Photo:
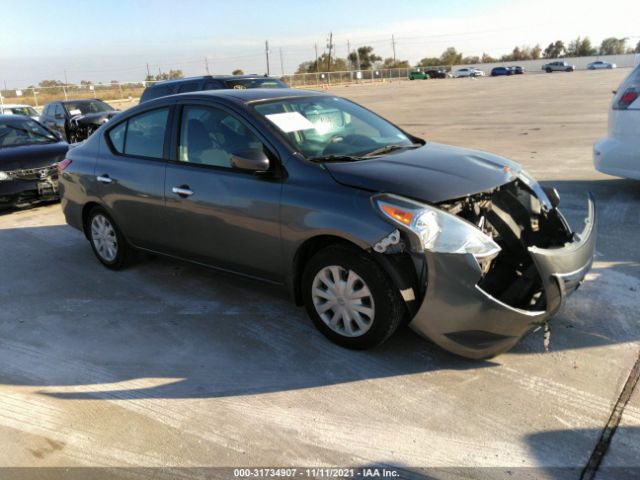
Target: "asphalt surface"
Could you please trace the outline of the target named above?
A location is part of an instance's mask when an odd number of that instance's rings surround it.
[[[615,411],[620,421],[595,478],[609,479],[640,472],[640,395],[637,387],[623,403],[620,399],[640,351],[640,248],[640,190],[637,182],[603,176],[592,169],[591,144],[605,133],[608,101],[628,69],[493,78],[419,81],[334,88],[332,92],[359,101],[417,135],[436,141],[488,150],[520,161],[531,174],[559,188],[563,209],[577,230],[585,213],[587,191],[595,193],[599,213],[598,252],[592,273],[552,323],[549,351],[545,351],[541,330],[531,335],[510,352],[484,363],[456,358],[404,329],[379,349],[355,353],[328,343],[280,289],[197,267],[158,258],[144,258],[125,272],[112,272],[99,265],[82,234],[66,226],[58,204],[0,215],[0,467],[102,467],[90,472],[91,478],[204,478],[229,474],[198,467],[235,466],[397,466],[406,477],[427,466],[436,478],[579,478]],[[74,470],[37,470],[42,478],[59,478]],[[28,475],[29,470],[5,471],[3,477]]]

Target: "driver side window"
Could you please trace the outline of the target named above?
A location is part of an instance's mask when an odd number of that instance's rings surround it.
[[[231,168],[231,155],[246,149],[263,149],[261,142],[240,119],[222,110],[210,107],[192,106],[184,106],[182,113],[178,161],[182,162],[220,167]]]

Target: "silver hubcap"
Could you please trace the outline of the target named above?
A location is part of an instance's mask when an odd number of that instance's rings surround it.
[[[336,265],[325,267],[316,274],[312,286],[312,300],[317,313],[325,324],[334,331],[344,336],[351,337],[357,337],[366,333],[371,327],[374,321],[375,309],[373,297],[368,287],[362,278],[353,271]]]
[[[107,218],[100,214],[94,216],[91,225],[91,233],[92,241],[100,257],[107,262],[111,262],[115,260],[118,252],[118,244],[115,229]]]

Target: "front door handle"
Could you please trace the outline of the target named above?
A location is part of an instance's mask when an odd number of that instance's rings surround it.
[[[181,186],[172,188],[172,192],[182,197],[187,197],[193,195],[194,193],[187,185],[183,185]]]
[[[113,180],[106,174],[102,174],[104,175],[97,176],[97,181],[101,183],[108,184],[114,183],[113,182]]]

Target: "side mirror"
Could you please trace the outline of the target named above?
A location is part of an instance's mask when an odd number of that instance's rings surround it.
[[[269,159],[262,149],[249,148],[240,150],[231,154],[230,157],[232,167],[237,169],[256,172],[264,172],[268,170],[270,165]]]

